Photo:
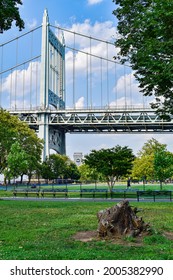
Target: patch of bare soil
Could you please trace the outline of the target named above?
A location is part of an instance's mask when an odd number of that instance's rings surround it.
[[[111,238],[105,237],[107,238],[100,238],[97,231],[80,231],[82,232],[77,232],[73,237],[75,240],[83,242],[97,241],[101,241],[100,240],[112,242],[114,244],[122,245],[127,246],[143,246],[143,238],[149,233],[143,233],[139,235],[133,239],[133,242],[130,241],[130,239],[120,236],[118,238],[118,236]],[[173,240],[173,232],[165,231],[163,234],[167,239],[172,240]]]
[[[172,240],[173,240],[173,232],[165,231],[163,234],[167,239]]]
[[[142,234],[134,238],[132,243],[129,239],[121,236],[118,237],[118,236],[111,238],[100,238],[97,231],[83,231],[76,233],[73,237],[75,240],[83,242],[98,241],[102,240],[105,241],[109,241],[115,244],[129,246],[143,246],[143,237],[147,234]]]

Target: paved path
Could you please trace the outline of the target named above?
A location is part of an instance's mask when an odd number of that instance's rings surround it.
[[[104,198],[106,199],[100,198],[46,198],[28,197],[0,197],[0,200],[20,201],[36,201],[43,202],[48,201],[59,202],[57,201],[66,202],[118,202],[124,200],[123,198],[112,198],[114,199],[108,198]],[[139,202],[154,202],[153,199],[147,198],[149,199],[143,198],[141,198]],[[170,199],[156,199],[156,202],[173,202],[173,201],[170,201]],[[138,202],[136,198],[127,198],[126,200],[134,202]]]

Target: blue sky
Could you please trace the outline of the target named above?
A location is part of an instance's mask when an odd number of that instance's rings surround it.
[[[37,26],[41,25],[44,9],[48,9],[49,20],[52,25],[58,25],[64,28],[106,40],[111,41],[116,37],[116,18],[111,14],[116,5],[110,0],[34,0],[23,0],[23,4],[20,8],[20,13],[25,22],[25,32]],[[66,136],[67,150],[67,155],[73,158],[73,152],[81,152],[86,155],[92,149],[110,148],[118,144],[122,146],[126,145],[132,148],[135,153],[140,149],[147,140],[153,137],[162,143],[168,144],[168,149],[173,152],[172,141],[172,135],[161,135],[142,134],[144,135],[135,134],[127,135],[106,134],[72,135],[74,134]],[[135,93],[134,102],[136,104],[140,104],[142,99],[139,93],[137,84],[132,75],[128,73],[124,73],[120,68],[117,68],[117,77],[116,84],[110,83],[110,96],[109,105],[113,105],[116,102],[121,105],[124,101],[123,88],[124,79],[128,85],[129,79],[133,84],[133,92]],[[4,42],[9,39],[20,35],[21,34],[14,25],[12,29],[0,35],[0,43]],[[79,92],[76,96],[76,106],[82,108],[86,102],[86,96],[81,94],[82,84],[78,83],[77,87]],[[82,59],[78,53],[76,59],[76,73],[83,73],[85,67],[82,64]],[[104,47],[100,44],[96,45],[93,41],[93,51],[99,55],[104,52]],[[66,53],[68,70],[72,67],[71,61],[72,59],[70,51]],[[11,61],[9,53],[4,58],[3,64],[8,63]],[[96,79],[99,72],[98,66],[94,65],[93,68],[95,70],[94,79]],[[120,94],[117,100],[115,102],[115,87]],[[3,86],[7,91],[8,85],[8,81],[7,78]],[[70,94],[70,85],[68,82],[67,87],[67,95]],[[114,47],[110,51],[110,56],[114,56]],[[82,48],[84,48],[81,41],[77,43]],[[110,66],[110,72],[113,76],[113,70]],[[23,54],[25,52],[25,48],[20,50]],[[36,50],[39,44],[38,45],[37,40],[35,48]],[[93,98],[93,102],[97,103],[97,100]],[[67,35],[66,41],[70,40]],[[81,75],[79,79],[82,81]]]

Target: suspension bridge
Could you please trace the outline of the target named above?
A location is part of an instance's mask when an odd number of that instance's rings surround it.
[[[48,11],[46,9],[44,12],[42,25],[0,45],[0,106],[27,123],[37,132],[39,137],[44,140],[43,160],[50,154],[50,148],[61,154],[65,154],[66,150],[65,139],[66,133],[172,133],[173,129],[173,120],[169,121],[160,119],[150,107],[149,104],[152,99],[144,97],[139,92],[138,85],[134,78],[131,68],[127,65],[121,65],[113,58],[116,54],[116,50],[113,42],[97,38],[71,30],[49,24]]]

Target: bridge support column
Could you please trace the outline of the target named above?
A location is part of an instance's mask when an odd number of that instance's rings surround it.
[[[44,143],[42,155],[42,161],[44,161],[49,155],[49,129],[48,118],[48,114],[43,113],[39,115],[39,131],[38,136],[39,138],[44,140]]]
[[[55,150],[57,153],[62,154],[66,154],[66,148],[65,150],[66,145],[65,140],[65,132],[56,128],[49,127],[49,148]]]

